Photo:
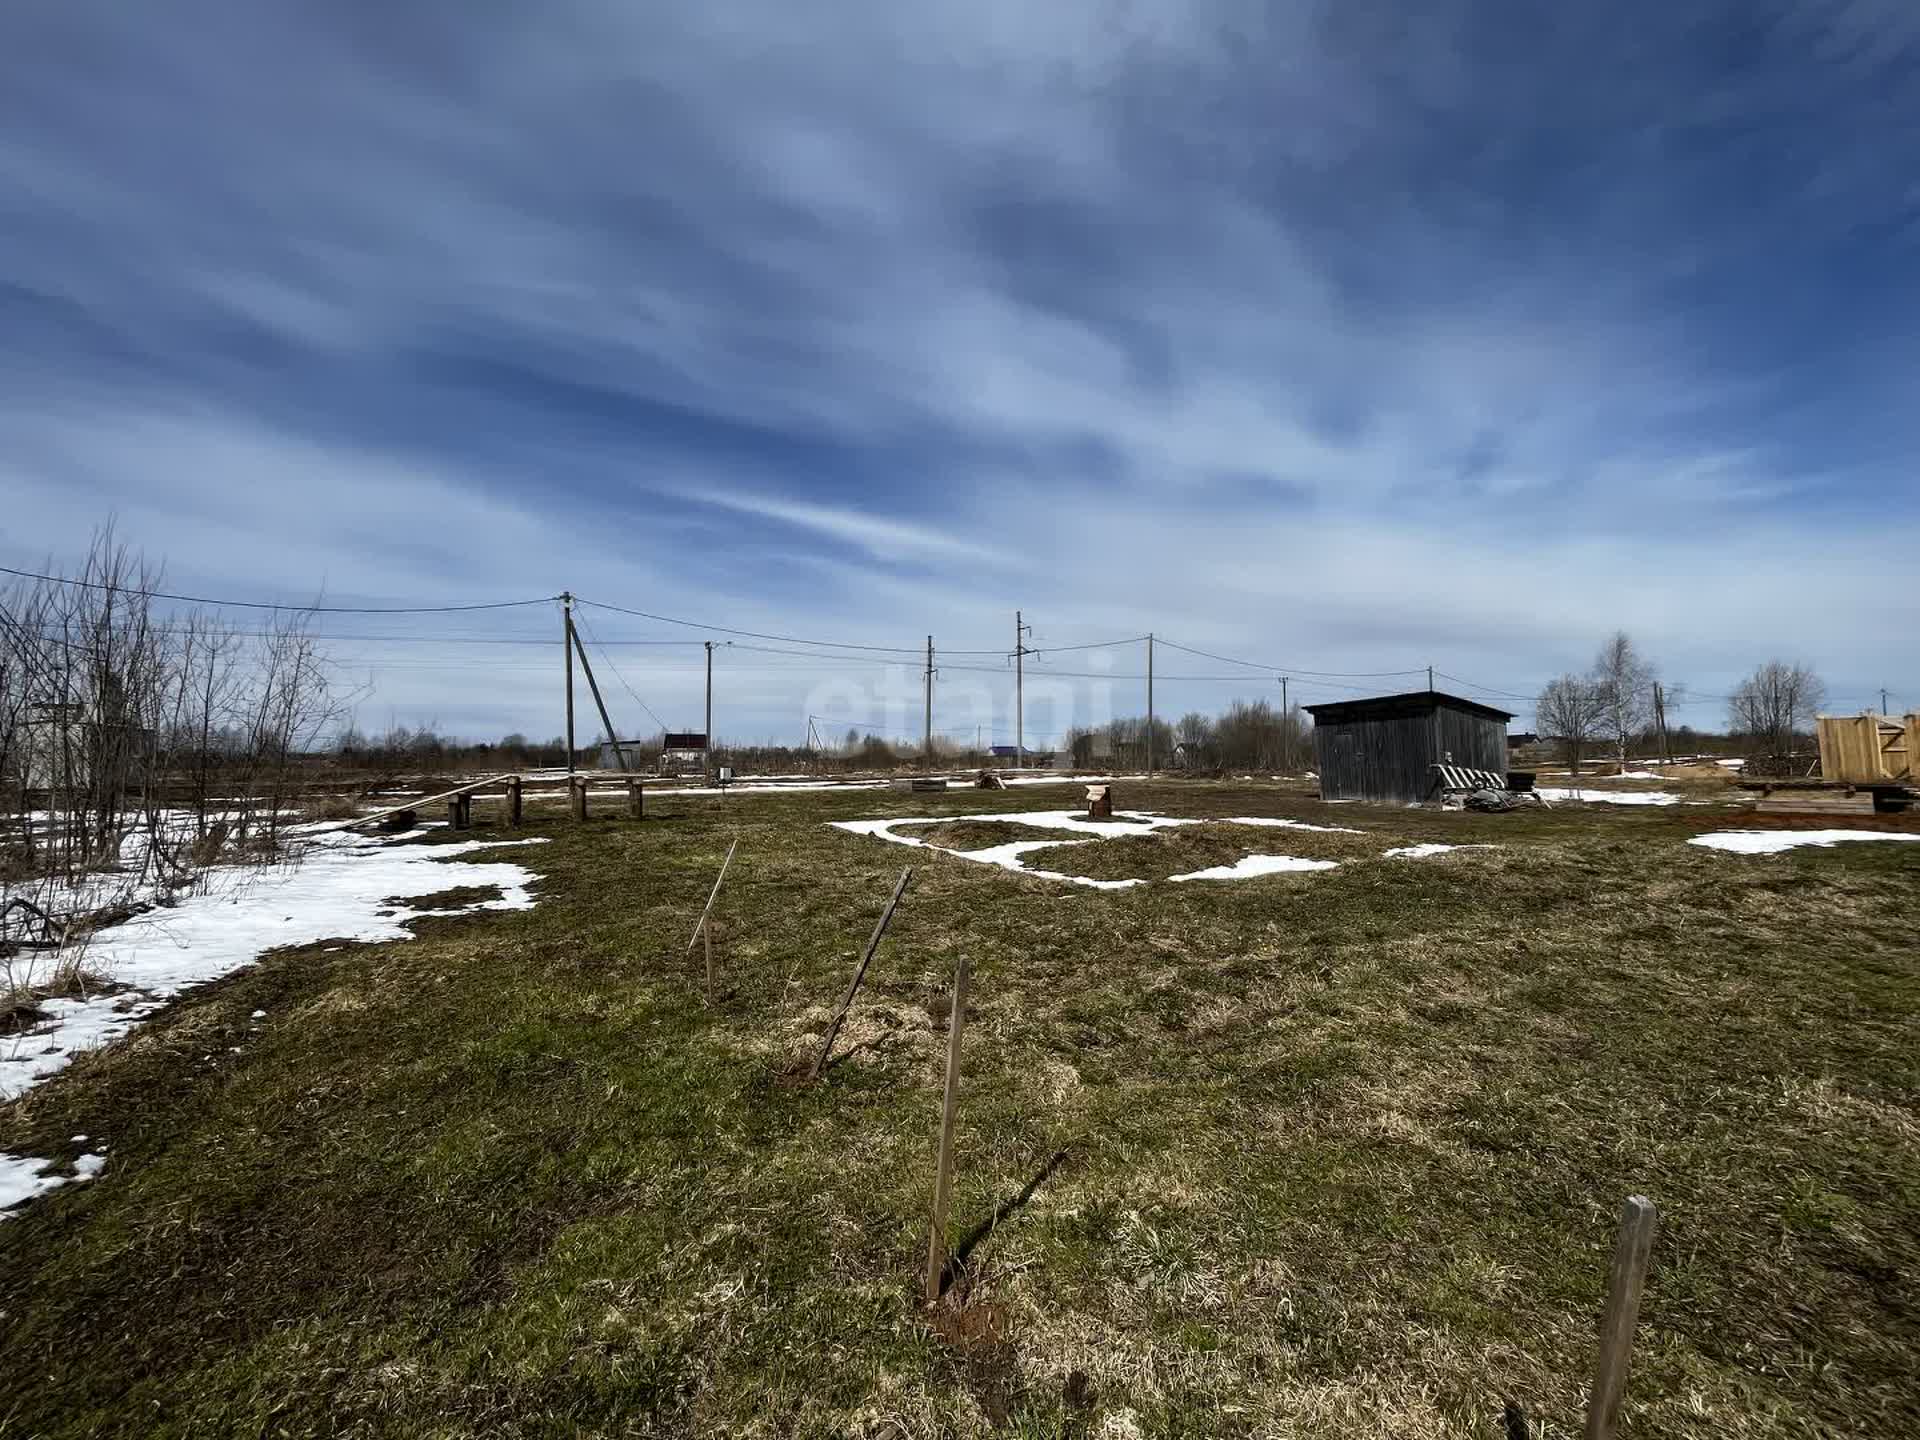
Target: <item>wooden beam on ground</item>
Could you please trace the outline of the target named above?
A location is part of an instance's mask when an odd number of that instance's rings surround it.
[[[341,823],[337,828],[352,829],[387,817],[405,810],[419,810],[438,802],[473,793],[490,785],[518,779],[512,773],[503,773],[472,782],[434,795],[416,799]]]
[[[967,960],[963,955],[957,965],[954,981],[941,1127],[937,1154],[935,1186],[925,1287],[926,1302],[931,1305],[939,1300],[946,1259],[946,1236],[951,1190],[953,1138],[957,1112],[961,1048],[967,997],[969,968]]]
[[[690,953],[701,938],[703,929],[726,875],[738,843],[737,836],[729,848],[718,876],[684,953]]]
[[[903,869],[865,949],[857,964],[848,989],[838,1010],[830,1022],[821,1050],[812,1068],[811,1077],[817,1080],[823,1072],[838,1033],[853,1003],[871,961],[909,882],[913,867],[909,866]]]
[[[1609,1276],[1608,1292],[1600,1330],[1599,1356],[1588,1406],[1584,1434],[1585,1440],[1612,1440],[1625,1389],[1629,1357],[1657,1221],[1655,1206],[1646,1197],[1633,1195],[1624,1204]]]

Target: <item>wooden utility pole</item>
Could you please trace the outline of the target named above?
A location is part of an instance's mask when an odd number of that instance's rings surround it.
[[[923,753],[926,767],[930,769],[934,761],[931,724],[932,714],[934,668],[933,659],[933,637],[928,634],[924,681],[925,685]]]
[[[1031,627],[1023,623],[1022,612],[1016,609],[1016,645],[1015,649],[1016,673],[1016,768],[1024,769],[1025,754],[1024,747],[1023,660],[1025,652],[1024,635],[1030,632]]]
[[[1434,688],[1434,669],[1430,664],[1427,668],[1427,688],[1430,693]]]
[[[1290,770],[1293,763],[1294,747],[1294,732],[1288,695],[1288,688],[1290,677],[1282,675],[1280,679],[1283,695],[1282,722],[1282,732],[1284,749],[1283,768]]]
[[[631,772],[632,767],[629,762],[624,748],[620,743],[599,689],[577,629],[573,627],[569,617],[569,629],[574,647],[589,685],[592,696],[607,736],[623,772]]]
[[[561,597],[563,604],[563,656],[565,667],[565,722],[566,726],[567,772],[570,780],[575,770],[574,744],[573,645],[573,625],[571,617],[573,598],[570,592],[563,591]]]
[[[1880,713],[1884,716],[1888,714],[1888,691],[1883,686],[1880,690]]]
[[[1150,779],[1154,773],[1155,746],[1154,725],[1154,700],[1153,669],[1154,651],[1153,636],[1150,631],[1146,638],[1147,643],[1146,660],[1147,714],[1146,771]]]
[[[1662,757],[1664,761],[1670,763],[1672,759],[1664,708],[1664,688],[1657,680],[1654,684],[1654,701],[1655,717]]]
[[[708,639],[705,643],[706,657],[705,723],[703,762],[704,769],[710,779],[712,773],[713,740],[712,727],[712,671],[714,642]]]
[[[963,955],[957,965],[953,989],[947,1062],[925,1290],[927,1303],[931,1304],[939,1300],[946,1256],[946,1235],[951,1188],[952,1154],[960,1072],[961,1043],[965,1016],[968,982],[968,961]]]
[[[840,1028],[855,999],[869,965],[903,895],[911,876],[912,868],[905,866],[856,967],[841,1006],[830,1023],[820,1052],[812,1068],[811,1077],[816,1080],[821,1076]]]
[[[1608,1291],[1600,1329],[1599,1355],[1585,1422],[1584,1440],[1611,1440],[1624,1394],[1629,1356],[1657,1221],[1655,1206],[1646,1197],[1634,1195],[1625,1200],[1610,1271]]]

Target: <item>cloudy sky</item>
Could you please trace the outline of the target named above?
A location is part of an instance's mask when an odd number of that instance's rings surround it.
[[[1737,675],[1775,654],[1816,662],[1842,708],[1920,702],[1920,471],[1920,9],[1905,0],[1637,0],[1605,5],[946,0],[824,4],[279,0],[15,0],[0,31],[0,564],[70,563],[109,513],[191,594],[373,606],[458,605],[556,594],[762,635],[904,648],[837,652],[586,608],[619,727],[699,726],[704,638],[714,639],[717,732],[800,740],[809,715],[918,732],[917,647],[930,631],[942,653],[937,729],[1009,735],[1014,609],[1033,623],[1031,738],[1100,709],[1139,710],[1143,646],[1068,649],[1147,633],[1250,665],[1157,649],[1163,713],[1274,693],[1283,670],[1308,702],[1425,680],[1378,673],[1438,666],[1448,688],[1529,694],[1624,625],[1696,699],[1684,718],[1716,725]],[[544,606],[439,615],[328,617],[366,725],[431,720],[466,735],[559,730],[558,616]]]

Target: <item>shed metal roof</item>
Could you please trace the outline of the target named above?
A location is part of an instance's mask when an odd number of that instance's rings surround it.
[[[1462,710],[1506,722],[1514,718],[1513,714],[1480,702],[1433,690],[1424,690],[1390,695],[1316,704],[1302,707],[1319,723],[1341,723],[1372,718],[1382,718],[1442,706]]]

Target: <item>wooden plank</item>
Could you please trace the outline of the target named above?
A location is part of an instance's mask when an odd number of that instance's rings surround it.
[[[415,810],[462,795],[468,795],[490,785],[518,778],[509,773],[503,773],[448,790],[438,794],[416,799],[341,823],[336,829],[350,829],[382,819],[405,810]]]
[[[963,955],[957,964],[953,989],[948,1052],[941,1124],[937,1154],[935,1185],[925,1289],[926,1301],[931,1304],[939,1300],[946,1255],[946,1237],[951,1190],[953,1138],[956,1119],[961,1057],[961,1044],[965,1018],[969,972],[968,960]]]
[[[841,1006],[831,1021],[819,1055],[812,1068],[811,1077],[816,1080],[821,1076],[840,1028],[853,1003],[871,961],[908,884],[912,871],[910,866],[904,868],[857,965]]]
[[[690,953],[700,939],[702,931],[726,875],[738,843],[737,836],[729,848],[718,876],[684,953]]]
[[[1599,1354],[1586,1417],[1585,1440],[1612,1440],[1624,1394],[1629,1358],[1657,1220],[1655,1206],[1645,1197],[1631,1194],[1624,1203],[1609,1276],[1608,1291],[1600,1329]]]
[[[702,923],[701,932],[704,938],[705,960],[705,1004],[710,1009],[713,1004],[713,952],[711,930],[711,919],[709,915]]]

